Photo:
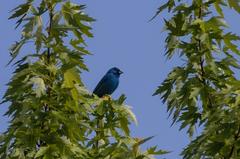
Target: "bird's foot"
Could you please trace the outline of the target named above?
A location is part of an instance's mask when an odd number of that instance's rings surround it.
[[[103,100],[110,101],[112,99],[110,95],[104,95],[103,98]]]

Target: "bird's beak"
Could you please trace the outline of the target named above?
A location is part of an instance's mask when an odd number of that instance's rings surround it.
[[[120,69],[119,74],[123,74],[123,73]]]

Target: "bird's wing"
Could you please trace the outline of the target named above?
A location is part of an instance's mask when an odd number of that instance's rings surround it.
[[[108,78],[106,74],[100,81],[95,88],[93,92],[94,94],[98,95],[98,92],[99,94],[102,88],[103,86],[104,88],[105,83],[106,83]]]

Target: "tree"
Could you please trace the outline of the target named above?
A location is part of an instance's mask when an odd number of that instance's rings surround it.
[[[151,147],[145,151],[140,151],[140,145],[151,139],[153,137],[143,138],[145,139],[131,137],[129,127],[131,121],[136,122],[135,116],[131,111],[129,107],[124,104],[126,97],[123,95],[116,100],[107,98],[99,98],[93,95],[85,88],[81,78],[81,72],[87,70],[83,57],[90,54],[85,48],[85,37],[93,37],[90,24],[95,20],[84,13],[85,6],[73,3],[69,0],[43,0],[39,1],[29,0],[25,0],[25,2],[14,9],[10,19],[17,19],[16,27],[23,26],[21,39],[11,47],[11,54],[12,58],[9,64],[15,61],[14,65],[16,69],[6,92],[2,103],[6,102],[10,103],[9,109],[6,113],[11,119],[10,124],[6,132],[0,135],[0,159],[27,158],[46,159],[59,158],[106,159],[135,158],[140,159],[149,158],[153,158],[153,155],[164,154],[168,152],[161,150],[157,150],[157,147]],[[30,54],[22,53],[19,55],[24,45],[31,46],[32,43],[35,49]]]
[[[189,136],[192,137],[194,133],[195,127],[201,126],[204,127],[200,135],[190,142],[190,144],[185,148],[181,154],[184,159],[198,159],[202,158],[225,159],[232,159],[240,157],[240,148],[239,144],[240,140],[240,110],[239,106],[240,96],[240,82],[235,75],[235,71],[239,71],[240,67],[238,59],[240,52],[236,44],[240,39],[236,34],[226,31],[227,23],[225,22],[223,8],[231,8],[240,13],[240,0],[196,0],[192,1],[174,0],[169,0],[159,8],[154,18],[164,10],[168,10],[172,17],[168,19],[164,19],[165,23],[165,27],[168,34],[166,40],[166,55],[168,59],[178,53],[180,58],[184,59],[183,66],[177,66],[169,73],[167,78],[162,83],[156,91],[154,95],[160,95],[162,100],[167,103],[167,110],[173,119],[173,123],[178,122],[182,123],[180,129],[187,128]]]

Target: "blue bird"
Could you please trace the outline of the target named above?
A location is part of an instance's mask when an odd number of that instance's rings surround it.
[[[104,76],[97,85],[93,92],[93,93],[99,97],[103,97],[105,95],[110,95],[115,91],[119,84],[119,78],[122,73],[123,73],[119,68],[115,67],[114,67],[110,69]]]

